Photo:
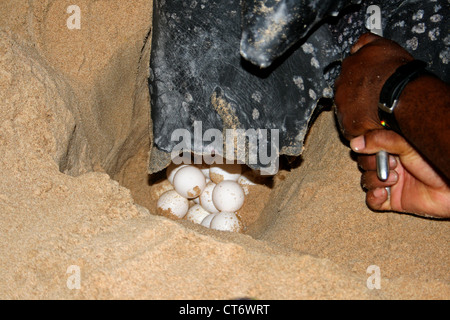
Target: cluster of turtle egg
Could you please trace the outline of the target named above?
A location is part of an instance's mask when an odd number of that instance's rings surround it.
[[[212,229],[224,231],[241,232],[244,227],[237,213],[244,203],[245,197],[248,193],[248,185],[255,185],[247,176],[242,174],[242,165],[238,164],[229,164],[195,165],[183,164],[177,165],[173,163],[167,169],[167,178],[173,187],[173,189],[167,191],[160,196],[157,202],[157,209],[160,214],[176,219],[186,219],[190,221]]]

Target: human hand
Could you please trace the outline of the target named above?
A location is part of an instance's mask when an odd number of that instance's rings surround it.
[[[447,183],[421,155],[401,136],[391,130],[373,130],[362,136],[352,139],[350,143],[352,150],[358,154],[358,163],[363,171],[361,182],[362,186],[367,191],[366,198],[367,205],[373,210],[382,211],[392,211],[412,213],[425,216],[444,217],[450,217],[450,189]],[[390,173],[387,181],[383,182],[378,179],[376,172],[376,162],[374,154],[381,150],[385,150],[390,153]],[[386,187],[390,187],[390,197],[387,193]]]
[[[361,36],[355,45],[351,48],[351,55],[343,61],[341,73],[335,84],[335,103],[336,107],[335,111],[342,132],[347,140],[361,135],[371,130],[382,128],[378,114],[378,103],[382,87],[388,78],[395,72],[397,68],[406,63],[414,59],[408,52],[395,42],[370,33]]]

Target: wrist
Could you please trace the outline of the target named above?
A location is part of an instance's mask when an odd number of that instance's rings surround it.
[[[448,139],[450,136],[450,118],[447,116],[450,104],[450,86],[435,76],[421,76],[408,84],[403,91],[397,107],[394,112],[403,136],[432,164],[437,171],[443,174],[450,183],[450,150]]]
[[[425,74],[412,81],[406,86],[401,95],[397,106],[395,109],[394,114],[404,135],[414,137],[418,135],[423,135],[425,130],[431,130],[437,133],[449,130],[449,121],[445,111],[450,105],[450,87],[445,83],[435,76],[431,74]]]

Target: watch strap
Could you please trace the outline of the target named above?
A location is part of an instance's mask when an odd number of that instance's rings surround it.
[[[426,74],[432,74],[424,68],[428,66],[424,61],[418,60],[413,60],[404,65],[400,66],[388,79],[385,83],[381,91],[379,100],[378,109],[379,116],[381,123],[385,128],[390,129],[398,133],[401,132],[394,115],[394,111],[398,104],[402,92],[407,85],[407,84],[416,79],[420,76]]]

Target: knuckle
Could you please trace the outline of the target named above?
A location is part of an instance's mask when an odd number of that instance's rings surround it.
[[[378,147],[384,145],[386,141],[387,138],[386,133],[390,131],[384,130],[374,130],[369,132],[368,132],[366,136],[366,144],[370,144],[370,146],[374,147]]]
[[[367,185],[365,176],[364,173],[361,177],[360,183],[361,187],[365,192],[369,191],[369,189]]]

